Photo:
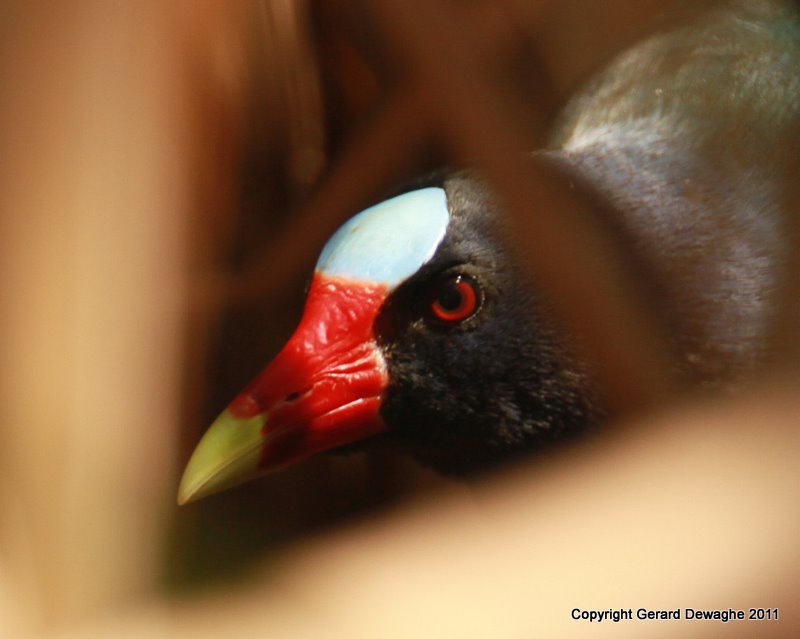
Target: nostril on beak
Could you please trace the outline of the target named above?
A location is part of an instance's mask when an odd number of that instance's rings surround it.
[[[284,401],[286,403],[288,403],[296,401],[307,395],[311,392],[312,388],[310,385],[309,387],[296,391],[290,393],[285,396]]]

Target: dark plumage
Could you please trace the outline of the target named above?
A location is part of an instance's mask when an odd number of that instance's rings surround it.
[[[734,2],[691,25],[650,39],[619,56],[568,104],[558,122],[549,149],[535,154],[611,203],[629,250],[648,267],[685,376],[702,385],[731,383],[763,359],[776,294],[790,251],[786,185],[798,150],[797,136],[800,112],[800,30],[796,6],[789,2]],[[383,412],[397,436],[421,461],[447,472],[470,471],[519,450],[584,429],[600,415],[586,368],[574,359],[548,313],[503,246],[498,214],[485,185],[462,174],[443,182],[455,219],[436,257],[398,291],[383,312],[391,328],[384,337],[392,381]],[[414,307],[441,270],[454,266],[472,272],[486,284],[490,308],[457,331],[435,330]]]

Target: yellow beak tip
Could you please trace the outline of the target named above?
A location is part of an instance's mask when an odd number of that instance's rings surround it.
[[[227,409],[213,423],[196,447],[186,467],[179,486],[177,498],[178,505],[184,505],[215,493],[245,482],[259,475],[259,464],[263,442],[262,430],[265,420],[263,414],[248,418],[235,418]]]
[[[177,496],[177,505],[182,506],[197,500],[203,496],[197,494],[197,490],[190,488],[181,481]]]

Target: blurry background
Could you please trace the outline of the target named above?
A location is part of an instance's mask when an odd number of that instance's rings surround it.
[[[617,51],[647,34],[685,18],[710,3],[655,0],[352,1],[286,0],[31,3],[5,0],[0,12],[0,637],[54,631],[111,619],[102,634],[111,637],[119,615],[131,636],[153,636],[161,621],[144,633],[136,611],[165,607],[191,629],[194,597],[267,588],[253,607],[243,593],[238,619],[279,598],[270,588],[305,539],[323,556],[327,531],[344,523],[386,522],[384,513],[420,494],[452,511],[453,520],[436,520],[446,538],[466,515],[471,530],[488,522],[470,520],[475,491],[431,475],[385,449],[347,457],[324,456],[237,490],[179,509],[174,504],[178,475],[207,424],[280,347],[299,319],[305,283],[323,241],[344,219],[416,175],[443,165],[469,162],[481,166],[520,220],[534,202],[559,204],[563,191],[520,164],[515,151],[537,148],[558,108],[583,80]],[[595,264],[583,243],[596,241],[591,223],[579,215],[527,233],[520,239],[536,273],[559,271],[537,263],[537,241],[553,264],[575,264],[573,279],[543,284],[562,293],[564,318],[585,330],[603,367],[610,405],[623,417],[649,415],[676,396],[664,354],[626,273]],[[782,464],[797,449],[792,385],[763,413],[744,411],[764,433],[772,422],[783,458],[757,457],[778,475],[764,475],[764,493],[745,503],[781,513],[774,530],[797,530],[796,479]],[[583,318],[580,293],[587,285],[614,292],[592,318]],[[498,514],[516,482],[545,481],[541,475],[513,477],[486,498]],[[391,534],[369,533],[360,552],[380,560],[382,548],[394,548]],[[597,608],[659,604],[601,597],[604,572],[594,593]],[[753,559],[755,573],[798,562],[796,552],[766,567]],[[754,451],[745,424],[741,449],[728,451],[726,460]],[[308,611],[297,604],[284,614],[285,631]],[[347,528],[328,543],[341,554],[349,545]],[[780,572],[781,592],[791,599],[798,585]],[[707,534],[714,539],[729,523],[711,518]],[[398,583],[396,589],[384,584],[387,600],[409,591]],[[757,545],[779,543],[769,527]],[[321,583],[337,584],[323,560]],[[426,515],[410,527],[425,537]],[[631,575],[652,574],[630,559]],[[172,612],[176,601],[189,601],[188,612]],[[770,598],[740,605],[779,606]],[[223,629],[230,620],[223,604],[218,622]],[[297,580],[313,574],[300,561]],[[664,606],[689,605],[672,597]]]

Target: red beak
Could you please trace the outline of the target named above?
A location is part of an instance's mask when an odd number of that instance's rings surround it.
[[[179,490],[178,503],[186,503],[290,464],[310,455],[369,437],[385,430],[379,411],[388,380],[385,363],[373,334],[374,320],[387,294],[387,287],[329,278],[316,272],[310,288],[303,317],[297,330],[277,356],[262,372],[228,407],[211,426],[195,450],[184,473]]]

